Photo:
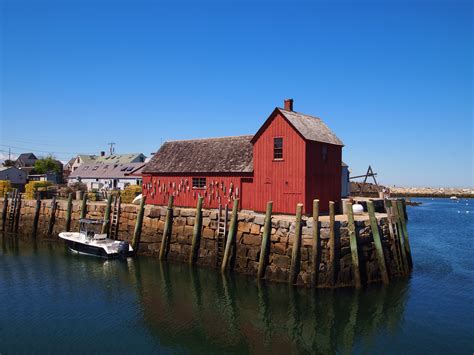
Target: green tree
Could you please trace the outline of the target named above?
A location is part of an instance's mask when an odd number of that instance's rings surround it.
[[[61,167],[59,164],[52,155],[50,155],[44,158],[40,159],[39,159],[35,162],[34,169],[36,173],[40,174],[44,174],[50,172],[60,173],[61,169]]]

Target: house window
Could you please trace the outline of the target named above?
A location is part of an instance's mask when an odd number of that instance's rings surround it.
[[[322,147],[322,158],[324,162],[327,162],[327,158],[328,154],[327,146],[325,143]]]
[[[202,177],[193,177],[192,180],[192,187],[196,189],[204,189],[206,186],[206,178]]]
[[[283,159],[283,138],[279,137],[278,138],[274,138],[274,153],[273,158],[276,159]]]

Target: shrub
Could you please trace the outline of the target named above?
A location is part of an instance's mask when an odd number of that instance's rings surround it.
[[[32,181],[25,185],[25,198],[28,199],[34,199],[36,194],[36,192],[44,192],[48,190],[48,187],[52,185],[52,183],[47,181]]]
[[[137,196],[142,193],[142,187],[139,185],[128,185],[120,194],[122,203],[132,203],[133,199]]]
[[[12,189],[11,182],[8,180],[0,180],[0,197],[5,197],[7,193],[11,191]]]

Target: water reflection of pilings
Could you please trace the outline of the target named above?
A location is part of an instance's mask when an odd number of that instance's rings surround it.
[[[381,330],[391,330],[397,327],[402,319],[406,301],[407,284],[403,282],[396,282],[386,287],[374,287],[358,291],[350,290],[310,290],[278,285],[263,284],[240,276],[223,276],[200,269],[190,269],[186,266],[154,263],[160,270],[160,283],[146,280],[150,273],[142,272],[142,280],[148,287],[153,284],[154,290],[148,290],[147,294],[160,299],[153,303],[148,299],[142,299],[146,322],[162,342],[164,336],[168,343],[193,348],[198,341],[207,342],[210,351],[295,352],[327,353],[338,352],[348,353],[361,345],[365,350]],[[185,327],[187,331],[182,333],[166,331],[166,329],[181,329]]]

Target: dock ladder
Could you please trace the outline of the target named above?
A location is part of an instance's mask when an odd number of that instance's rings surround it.
[[[11,198],[11,202],[9,207],[8,216],[8,224],[11,232],[12,231],[13,231],[15,220],[16,211],[17,207],[19,191],[16,188],[12,193]]]
[[[228,208],[227,204],[223,210],[222,205],[219,205],[218,214],[217,236],[216,251],[216,267],[221,267],[222,261],[224,254],[226,241],[226,237],[228,228]],[[224,211],[224,216],[223,214]]]
[[[119,226],[120,211],[121,205],[121,199],[120,195],[114,197],[114,201],[111,220],[110,229],[110,234],[109,238],[113,239],[117,239]]]

